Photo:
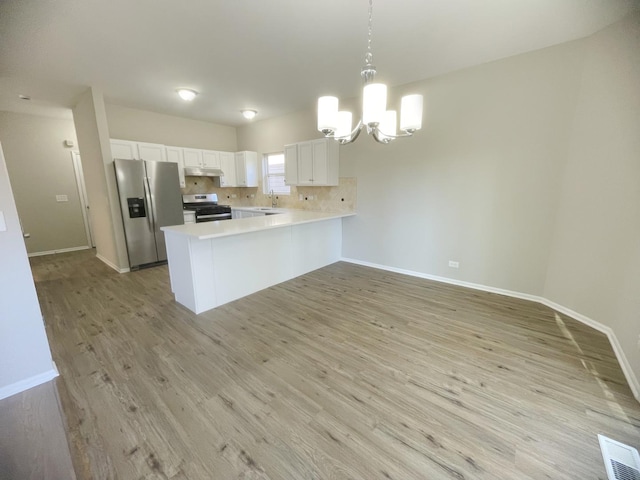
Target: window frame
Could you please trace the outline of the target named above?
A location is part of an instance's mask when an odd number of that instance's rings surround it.
[[[270,194],[271,188],[270,178],[275,177],[282,177],[283,188],[286,187],[286,191],[279,189],[274,189],[274,195],[291,195],[291,186],[284,183],[285,178],[284,165],[284,152],[273,152],[269,153],[265,153],[263,156],[263,193],[267,195]],[[273,156],[282,156],[283,164],[282,173],[276,172],[278,173],[270,172],[269,165],[269,158]]]

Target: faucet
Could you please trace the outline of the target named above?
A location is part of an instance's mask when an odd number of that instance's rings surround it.
[[[272,202],[272,208],[276,208],[277,206],[277,198],[274,194],[273,188],[270,192],[270,197]]]

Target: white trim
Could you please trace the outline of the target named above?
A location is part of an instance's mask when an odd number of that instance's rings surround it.
[[[49,255],[69,252],[89,249],[92,248],[86,245],[85,246],[73,247],[61,249],[46,251],[28,253],[28,257],[32,257]]]
[[[59,374],[55,362],[52,361],[52,368],[47,371],[19,381],[1,388],[0,389],[0,400],[4,399],[32,388],[56,378]]]
[[[130,272],[130,268],[120,268],[110,261],[103,256],[97,253],[96,257],[104,263],[119,273],[126,273]]]
[[[79,151],[75,150],[70,152],[71,154],[79,197],[85,230],[85,234],[87,238],[87,242],[90,247],[95,247],[92,230],[91,221],[88,214],[89,207],[83,170],[81,159]]]
[[[640,382],[636,376],[613,330],[609,327],[593,319],[554,302],[543,297],[514,291],[437,276],[415,271],[398,268],[350,258],[342,257],[341,261],[411,276],[483,291],[531,301],[539,303],[570,317],[606,335],[616,356],[625,377],[635,398],[640,402]]]

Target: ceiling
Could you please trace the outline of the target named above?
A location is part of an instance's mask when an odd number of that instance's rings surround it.
[[[314,106],[317,96],[331,93],[342,98],[358,96],[361,86],[359,74],[366,47],[368,0],[184,0],[0,0],[0,110],[67,116],[78,95],[89,86],[100,87],[109,103],[235,126],[248,122],[239,113],[245,107],[260,111],[254,121]],[[379,79],[394,86],[587,36],[640,8],[640,0],[374,0],[373,55]],[[181,100],[174,91],[181,86],[197,90],[200,94],[191,104]],[[19,100],[19,94],[31,96],[31,101]]]

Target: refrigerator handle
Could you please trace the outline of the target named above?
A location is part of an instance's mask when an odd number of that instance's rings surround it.
[[[150,232],[153,232],[154,230],[152,215],[154,215],[153,211],[151,198],[150,189],[148,182],[148,177],[144,176],[143,179],[143,186],[145,194],[145,202],[147,206],[147,220]]]

